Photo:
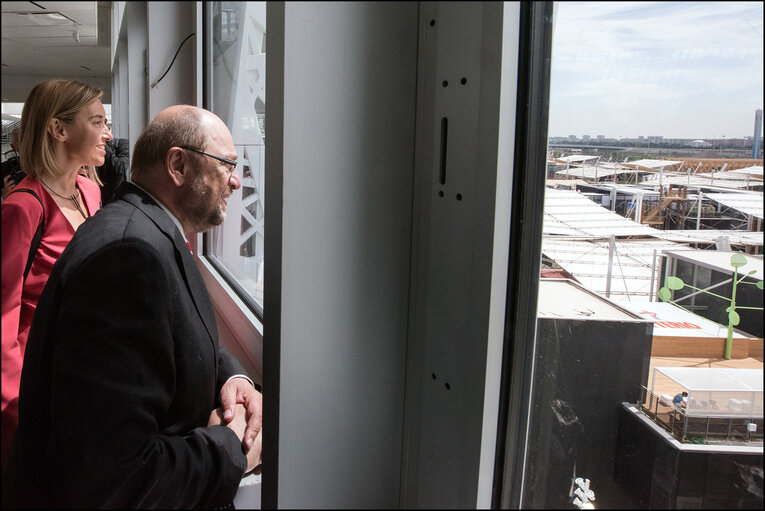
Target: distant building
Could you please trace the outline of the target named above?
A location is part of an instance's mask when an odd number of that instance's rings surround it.
[[[699,148],[705,148],[712,147],[712,144],[700,139],[699,139],[691,141],[688,145],[692,147]]]
[[[763,317],[761,308],[763,304],[763,295],[761,290],[757,288],[757,282],[763,280],[763,267],[762,258],[749,257],[745,266],[739,268],[736,274],[746,285],[738,285],[733,296],[731,281],[734,276],[734,268],[729,261],[733,252],[721,250],[705,250],[679,249],[663,251],[666,257],[662,259],[661,265],[662,285],[666,276],[681,275],[699,289],[715,289],[715,295],[699,295],[693,292],[693,288],[688,287],[673,291],[673,299],[677,301],[689,297],[681,303],[686,309],[702,317],[723,325],[728,325],[728,309],[730,301],[727,297],[735,296],[739,321],[735,328],[746,336],[763,339]]]

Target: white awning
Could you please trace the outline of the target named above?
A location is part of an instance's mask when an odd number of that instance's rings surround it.
[[[746,258],[746,264],[738,268],[737,272],[739,276],[747,274],[751,271],[755,272],[748,277],[757,280],[763,280],[763,255],[741,254],[740,252],[711,250],[704,250],[677,248],[663,251],[667,256],[674,257],[723,273],[733,275],[734,269],[730,262],[733,254],[739,254]]]
[[[763,392],[763,369],[713,368],[687,367],[656,367],[656,371],[668,377],[689,391],[728,391]]]
[[[739,245],[755,247],[763,245],[765,239],[763,231],[753,232],[738,230],[723,230],[711,229],[687,230],[673,230],[663,231],[656,236],[666,240],[681,243],[703,243],[712,244],[716,243],[719,238],[726,237],[731,245]]]
[[[762,183],[752,181],[738,175],[732,175],[726,171],[725,173],[702,174],[681,174],[675,173],[669,174],[665,174],[661,177],[657,174],[653,174],[645,178],[641,183],[656,185],[661,181],[662,186],[672,185],[676,186],[705,187],[712,187],[734,189],[745,189],[750,186]]]
[[[592,179],[599,179],[605,177],[621,174],[634,174],[635,170],[618,165],[610,164],[604,164],[600,165],[592,165],[571,167],[566,169],[557,170],[555,173],[557,177],[571,176]]]
[[[703,195],[706,197],[725,206],[736,210],[759,219],[763,219],[763,194],[745,193],[712,193]]]
[[[629,161],[622,164],[629,166],[634,166],[634,168],[642,168],[653,169],[657,170],[682,163],[682,161],[659,160],[651,159],[641,159],[643,160]]]
[[[737,174],[750,177],[759,178],[761,181],[763,178],[763,166],[752,166],[738,169],[730,170],[729,173],[732,174]]]
[[[682,245],[656,239],[616,241],[611,274],[609,297],[612,301],[620,303],[634,300],[647,301],[652,293],[656,294],[657,290],[651,288],[652,276],[657,275],[659,270],[654,264],[654,250],[657,255],[656,265],[660,264],[658,257],[665,250],[688,248]],[[610,248],[608,240],[577,240],[569,238],[552,236],[543,236],[542,253],[554,261],[577,279],[585,287],[605,297],[608,286],[608,265]]]
[[[546,187],[545,200],[543,233],[572,236],[608,239],[612,234],[616,236],[655,236],[661,231],[626,218],[597,204],[578,192],[571,190],[558,190]]]

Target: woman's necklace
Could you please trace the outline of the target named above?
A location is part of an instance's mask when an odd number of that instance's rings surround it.
[[[55,191],[43,181],[40,178],[40,182],[51,192],[55,195],[63,199],[67,200],[71,200],[75,205],[77,209],[83,217],[83,218],[87,219],[88,217],[83,210],[78,200],[79,196],[81,195],[79,189],[77,189],[77,194],[74,194],[68,197],[59,194]]]

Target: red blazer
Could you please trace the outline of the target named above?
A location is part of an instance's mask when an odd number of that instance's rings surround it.
[[[27,176],[16,187],[33,190],[41,199],[45,208],[45,220],[44,233],[35,258],[25,282],[23,276],[32,239],[42,216],[40,204],[34,196],[21,192],[10,195],[2,202],[0,218],[2,279],[1,283],[2,333],[2,462],[4,464],[18,421],[18,393],[23,359],[29,330],[38,300],[47,281],[54,264],[76,232],[45,187],[36,179]],[[90,216],[99,209],[101,196],[99,187],[87,177],[78,175],[76,180]]]

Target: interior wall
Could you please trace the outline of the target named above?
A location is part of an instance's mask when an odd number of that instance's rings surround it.
[[[111,53],[112,57],[112,73],[110,89],[115,91],[112,112],[113,133],[120,138],[127,138],[130,143],[131,152],[137,138],[152,118],[161,110],[175,104],[197,104],[197,55],[200,43],[196,40],[197,34],[197,2],[115,2],[112,11],[113,32]],[[188,41],[182,42],[192,34]]]
[[[113,93],[111,126],[111,131],[116,138],[128,138],[128,107],[129,101],[128,90],[127,26],[123,22],[126,7],[124,2],[113,2],[111,16],[111,46],[110,50],[111,60],[111,87]]]
[[[280,5],[282,20],[276,23],[271,6],[268,15],[269,142],[266,146],[266,273],[264,313],[264,431],[278,419],[278,447],[278,474],[264,472],[264,506],[270,505],[270,481],[278,479],[278,507],[345,508],[398,507],[409,281],[412,182],[414,151],[418,5],[410,2],[288,3]],[[281,267],[281,283],[272,280]],[[275,119],[283,107],[283,120]],[[264,451],[264,468],[269,459]]]
[[[151,120],[160,111],[170,105],[183,104],[196,105],[196,80],[192,79],[196,70],[196,49],[198,42],[196,38],[202,35],[196,33],[195,12],[197,6],[195,2],[146,2],[148,32],[151,36],[147,56],[148,80],[148,119]]]
[[[266,147],[266,266],[264,336],[264,429],[278,430],[278,453],[264,451],[264,467],[278,468],[277,474],[264,472],[264,507],[488,507],[493,488],[510,227],[510,189],[513,167],[519,22],[518,4],[429,2],[424,4],[391,3],[286,4],[269,10],[269,143]]]
[[[126,45],[127,70],[127,93],[120,99],[126,102],[127,117],[126,121],[128,129],[126,136],[130,142],[131,155],[136,140],[148,122],[148,78],[146,73],[147,65],[147,54],[149,45],[147,29],[146,2],[126,2],[122,24],[125,30],[124,44]],[[152,40],[152,45],[159,41]]]

